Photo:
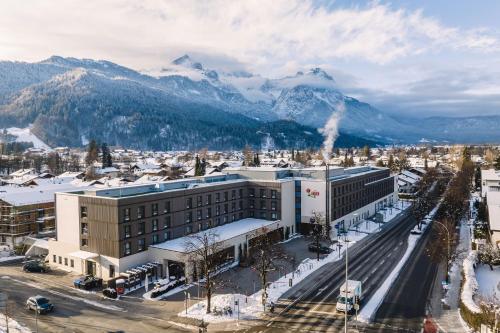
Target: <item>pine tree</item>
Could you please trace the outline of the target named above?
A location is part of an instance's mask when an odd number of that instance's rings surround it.
[[[199,157],[200,156],[196,155],[195,162],[195,171],[194,175],[197,176],[202,176],[202,169]]]
[[[495,160],[494,165],[494,167],[496,170],[500,170],[500,155],[498,155]]]
[[[428,161],[426,157],[424,160],[424,169],[427,170],[428,170]]]
[[[291,159],[294,160],[295,160],[294,150],[292,147],[291,155]]]
[[[253,162],[254,166],[260,166],[259,154],[257,152],[254,156],[254,160]]]
[[[396,170],[395,169],[395,167],[394,158],[392,154],[389,157],[388,164],[387,162],[387,167],[392,171]]]
[[[102,155],[102,167],[104,168],[113,166],[112,165],[112,157],[108,147],[106,143],[103,143],[101,147]]]

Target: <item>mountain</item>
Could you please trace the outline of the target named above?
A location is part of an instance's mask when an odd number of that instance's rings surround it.
[[[341,135],[336,146],[354,146],[399,143],[415,143],[420,141],[451,142],[487,142],[500,140],[500,132],[496,130],[500,121],[500,116],[459,118],[437,117],[418,119],[392,116],[368,104],[343,94],[332,76],[319,67],[281,78],[271,79],[242,70],[220,71],[208,68],[184,54],[157,71],[139,72],[108,61],[87,59],[66,58],[55,56],[37,63],[11,62],[0,62],[0,123],[5,127],[26,127],[32,125],[32,132],[50,145],[82,146],[92,137],[112,144],[138,148],[167,149],[192,149],[206,146],[216,149],[240,148],[247,144],[255,146],[273,144],[277,147],[319,147],[323,141],[318,131],[339,108],[339,103],[344,103],[345,110],[340,122]]]
[[[259,104],[248,101],[237,90],[222,83],[215,85],[206,80],[194,81],[185,76],[173,75],[155,77],[143,74],[106,61],[80,60],[72,58],[52,57],[37,64],[15,63],[0,63],[0,74],[10,79],[0,83],[4,101],[0,107],[0,122],[5,126],[25,127],[32,124],[32,132],[39,138],[50,145],[82,146],[92,137],[113,145],[137,148],[162,149],[194,149],[205,147],[216,149],[237,149],[246,145],[259,146],[264,142],[277,148],[294,147],[319,147],[323,139],[315,128],[270,116],[259,117]],[[339,142],[347,146],[374,145],[380,142],[342,134]],[[195,64],[194,69],[203,68]],[[20,78],[19,82],[15,80],[17,74]]]

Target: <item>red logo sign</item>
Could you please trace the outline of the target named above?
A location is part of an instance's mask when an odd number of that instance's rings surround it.
[[[315,198],[320,195],[320,192],[316,190],[313,190],[309,188],[308,189],[307,187],[306,192],[309,197]]]

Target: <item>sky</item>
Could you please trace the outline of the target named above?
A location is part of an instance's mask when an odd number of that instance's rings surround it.
[[[1,0],[0,5],[0,59],[33,62],[55,55],[108,60],[139,70],[150,70],[166,66],[174,59],[186,53],[207,67],[226,71],[243,69],[267,77],[276,78],[318,66],[332,75],[343,92],[395,115],[424,116],[463,116],[500,114],[500,0],[461,1],[457,0],[400,0],[396,1],[304,0],[243,1],[231,0],[198,1],[128,0]]]

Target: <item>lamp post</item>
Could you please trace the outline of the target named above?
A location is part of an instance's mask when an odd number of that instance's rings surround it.
[[[348,288],[348,244],[347,233],[345,233],[345,241],[346,245],[345,256],[345,270],[346,288],[344,298],[345,309],[344,313],[345,313],[344,319],[345,323],[345,333],[347,333],[347,326],[348,328],[347,322],[348,318],[347,313],[347,299],[349,289]]]
[[[448,284],[449,280],[449,269],[450,251],[450,236],[448,228],[442,223],[438,221],[433,221],[436,223],[440,226],[444,228],[445,231],[446,229],[447,243],[447,249],[446,268],[446,281]]]

